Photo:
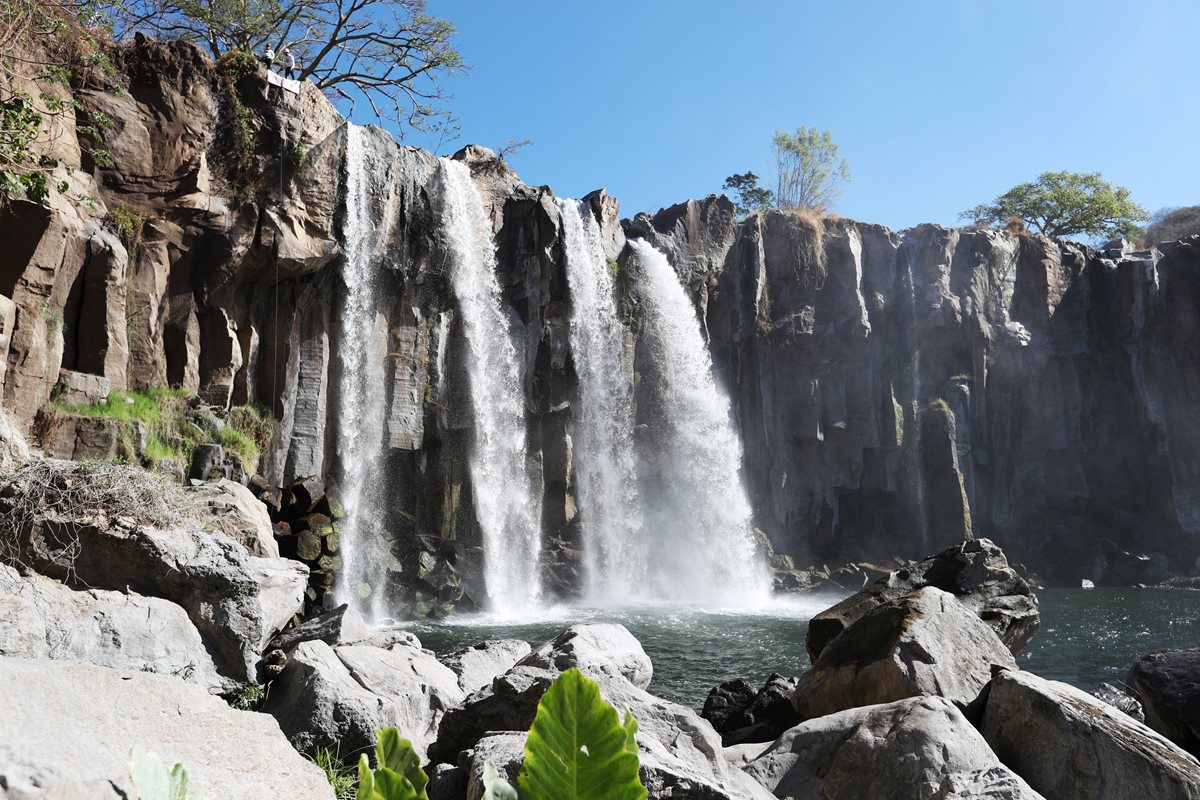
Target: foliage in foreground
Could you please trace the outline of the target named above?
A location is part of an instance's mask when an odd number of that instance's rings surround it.
[[[615,709],[601,697],[598,685],[574,668],[561,674],[542,698],[526,742],[523,762],[516,788],[504,780],[491,762],[486,762],[483,777],[485,788],[484,800],[644,800],[648,795],[638,776],[639,764],[635,720],[627,711],[623,723]],[[427,779],[411,746],[393,727],[380,730],[376,750],[376,770],[371,770],[366,754],[360,758],[358,800],[427,800]]]
[[[1138,222],[1150,220],[1149,213],[1130,199],[1130,191],[1124,187],[1114,187],[1102,178],[1101,173],[1081,173],[1063,171],[1042,173],[1035,181],[1019,184],[990,203],[985,203],[964,211],[961,216],[982,225],[1006,225],[1015,217],[1039,232],[1052,237],[1080,235],[1099,238],[1132,237],[1139,233]]]
[[[139,800],[202,800],[197,796],[189,793],[189,785],[188,772],[182,763],[167,766],[158,755],[152,752],[147,752],[135,747],[132,752],[129,770],[131,779]]]

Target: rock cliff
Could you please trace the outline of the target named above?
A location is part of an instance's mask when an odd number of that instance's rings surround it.
[[[746,478],[758,524],[781,554],[801,564],[920,555],[973,535],[990,537],[1050,581],[1146,582],[1162,571],[1190,572],[1200,551],[1200,427],[1188,406],[1200,386],[1200,239],[1136,253],[1119,244],[1100,251],[1044,238],[925,225],[901,232],[845,220],[810,220],[773,212],[739,221],[729,200],[714,196],[620,222],[616,200],[601,189],[587,198],[600,221],[630,323],[630,381],[641,377],[639,297],[626,237],[643,237],[667,253],[694,299],[744,441]],[[114,50],[114,85],[75,89],[80,121],[101,111],[116,122],[104,137],[113,165],[93,163],[69,124],[44,143],[78,168],[69,179],[91,205],[57,194],[45,205],[16,199],[0,210],[0,370],[4,404],[27,431],[66,370],[105,377],[114,389],[180,386],[219,408],[259,402],[279,420],[259,471],[275,486],[312,474],[338,480],[339,323],[344,296],[345,120],[311,85],[296,96],[266,85],[263,73],[223,70],[189,45],[139,39]],[[470,416],[461,357],[465,342],[449,283],[436,158],[373,129],[369,134],[370,206],[380,278],[375,356],[385,363],[386,413],[376,424],[385,444],[386,519],[400,577],[425,579],[429,570],[412,551],[457,552],[468,584],[470,550],[479,544],[466,463]],[[543,525],[562,587],[572,584],[576,523],[570,431],[576,384],[567,328],[570,310],[559,210],[548,187],[529,187],[483,148],[466,147],[454,157],[469,163],[492,218],[503,292],[523,367],[532,468],[544,492]],[[247,110],[253,135],[239,140],[231,128],[239,104]]]

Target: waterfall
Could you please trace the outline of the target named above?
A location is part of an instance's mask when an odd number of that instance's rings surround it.
[[[389,560],[378,507],[383,446],[382,421],[385,415],[383,352],[378,345],[377,280],[375,250],[375,229],[370,210],[371,167],[367,158],[366,130],[348,123],[345,151],[345,220],[343,228],[344,263],[341,269],[346,292],[341,310],[338,353],[340,360],[337,448],[344,511],[339,528],[343,563],[335,593],[339,603],[347,603],[369,617],[387,616],[386,609],[381,608],[386,565]]]
[[[466,340],[467,371],[473,422],[470,470],[476,516],[483,535],[486,588],[494,612],[511,613],[531,610],[540,598],[541,499],[532,486],[527,461],[526,408],[517,353],[501,301],[491,224],[467,165],[443,158],[441,174],[444,187],[444,229],[451,260],[451,282]]]
[[[623,360],[625,330],[618,316],[613,276],[603,249],[599,226],[589,207],[575,200],[558,199],[563,221],[567,279],[571,294],[570,343],[580,390],[574,416],[572,448],[584,546],[585,596],[591,603],[606,605],[628,601],[645,590],[647,563],[637,485],[637,463],[633,439],[633,405],[631,379]]]
[[[654,488],[645,494],[646,536],[652,548],[649,559],[654,569],[658,593],[669,599],[711,605],[756,605],[767,601],[771,583],[754,545],[751,508],[741,480],[742,445],[730,419],[730,401],[714,380],[712,364],[695,309],[665,255],[646,242],[629,242],[640,268],[640,294],[645,314],[645,336],[657,373],[659,421],[648,450],[656,456],[645,471]]]

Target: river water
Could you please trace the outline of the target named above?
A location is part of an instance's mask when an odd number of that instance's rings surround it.
[[[567,607],[547,609],[534,620],[500,620],[483,616],[458,618],[446,623],[422,623],[411,626],[425,646],[440,654],[488,638],[520,638],[537,645],[573,622],[621,622],[638,638],[655,665],[651,693],[699,709],[712,686],[740,676],[760,685],[772,671],[795,676],[810,666],[804,647],[807,619],[837,601],[837,597],[783,598],[759,613],[710,611],[664,606],[599,611]],[[1100,681],[1119,682],[1137,657],[1157,648],[1200,647],[1200,593],[1171,590],[1135,589],[1054,590],[1039,591],[1043,627],[1030,645],[1018,658],[1020,668],[1088,690]]]

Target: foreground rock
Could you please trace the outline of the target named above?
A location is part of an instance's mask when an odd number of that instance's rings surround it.
[[[134,746],[156,752],[167,762],[183,762],[189,773],[191,791],[197,796],[234,800],[269,797],[333,800],[334,795],[321,770],[289,746],[274,720],[265,715],[235,710],[200,687],[171,677],[64,662],[0,658],[0,684],[5,687],[4,724],[0,726],[0,784],[11,798],[105,798],[134,797],[128,775],[129,753]]]
[[[809,624],[806,642],[810,658],[815,662],[824,648],[843,631],[875,607],[907,595],[925,586],[931,586],[954,595],[993,629],[1014,654],[1019,653],[1035,634],[1040,624],[1037,600],[1026,581],[1010,567],[1003,552],[987,538],[962,542],[938,554],[896,570],[854,595],[815,616]]]
[[[991,629],[952,595],[929,586],[908,596],[879,605],[861,617],[824,648],[811,670],[800,678],[791,700],[802,719],[810,719],[850,708],[883,703],[921,695],[943,696],[963,709],[973,703],[990,680],[993,666],[1017,668],[1012,655]]]
[[[1159,734],[1107,704],[1067,684],[1042,679],[1025,672],[1001,671],[991,683],[981,726],[985,738],[1002,761],[1050,800],[1128,800],[1132,798],[1167,798],[1189,800],[1200,798],[1200,762]]]
[[[922,697],[844,711],[802,723],[783,734],[768,750],[745,767],[745,772],[778,797],[830,800],[939,800],[946,798],[992,798],[996,800],[1035,800],[1041,796],[1002,765],[983,738],[952,703],[940,697]]]
[[[532,724],[539,700],[563,669],[577,667],[599,683],[602,696],[617,709],[628,709],[637,720],[642,780],[652,798],[695,798],[699,800],[739,800],[771,797],[723,758],[720,738],[711,725],[692,710],[652,695],[630,681],[630,677],[647,681],[651,662],[633,636],[620,625],[575,625],[542,646],[488,686],[467,697],[460,707],[449,710],[441,722],[436,743],[429,748],[429,760],[471,768],[470,756],[463,756],[493,734],[504,732],[524,734]],[[616,646],[611,655],[603,648],[605,642]]]
[[[376,730],[393,725],[409,739],[423,759],[426,748],[433,740],[444,712],[464,699],[455,674],[437,661],[431,652],[399,643],[388,649],[366,645],[331,646],[317,639],[298,644],[288,659],[287,665],[273,683],[263,711],[275,717],[284,733],[298,750],[311,753],[325,746],[345,755],[366,751],[374,746]]]
[[[223,692],[236,688],[236,682],[221,676],[198,631],[181,607],[162,599],[96,589],[76,590],[41,575],[22,576],[13,568],[0,564],[0,656],[78,661],[106,667],[172,675],[201,686],[211,692]]]
[[[21,469],[0,486],[0,538],[9,543],[4,559],[64,582],[167,599],[181,606],[215,654],[222,673],[243,684],[257,680],[257,665],[270,638],[302,609],[308,568],[287,559],[251,557],[244,546],[225,534],[189,528],[185,514],[192,507],[185,492],[141,470],[117,466],[45,461]]]
[[[745,680],[730,681],[714,688],[706,699],[701,716],[710,722],[721,735],[725,747],[744,743],[769,742],[800,721],[791,699],[797,685],[797,679],[773,673],[762,688],[757,690]]]
[[[1140,700],[1144,711],[1146,724],[1194,755],[1200,756],[1200,648],[1182,651],[1158,652],[1143,657],[1132,667],[1127,678],[1127,683]]]

